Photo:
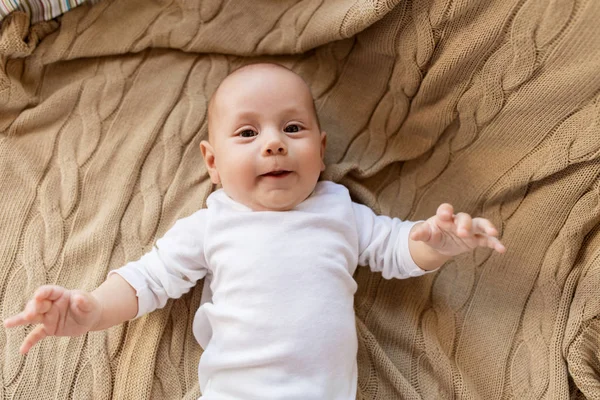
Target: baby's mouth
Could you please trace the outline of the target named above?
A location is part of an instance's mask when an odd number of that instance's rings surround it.
[[[260,175],[263,177],[267,177],[282,178],[287,176],[292,173],[290,172],[292,171],[283,170],[279,170],[277,171],[273,171]]]

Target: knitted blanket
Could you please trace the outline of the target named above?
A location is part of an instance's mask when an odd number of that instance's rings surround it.
[[[3,21],[0,43],[0,309],[2,319],[21,310],[36,288],[49,282],[93,291],[110,271],[143,255],[174,222],[200,208],[213,190],[197,145],[207,136],[206,103],[220,81],[235,67],[260,60],[282,63],[302,75],[311,87],[328,141],[324,178],[345,184],[355,199],[386,215],[415,220],[429,217],[441,202],[494,221],[508,250],[503,256],[484,249],[454,259],[436,273],[414,279],[389,281],[365,267],[358,269],[355,305],[359,344],[359,399],[600,399],[600,12],[600,2],[593,0],[447,0],[234,0],[230,1],[106,0],[81,6],[54,20],[30,26],[28,16],[16,11]],[[17,349],[30,328],[0,329],[0,399],[193,399],[199,396],[197,366],[201,351],[190,328],[203,291],[201,281],[194,290],[158,311],[128,323],[81,337],[46,339],[22,357]]]

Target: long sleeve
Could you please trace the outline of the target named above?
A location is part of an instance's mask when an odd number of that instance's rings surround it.
[[[416,222],[408,221],[402,221],[397,218],[376,215],[370,208],[360,204],[352,203],[358,232],[359,250],[358,261],[359,265],[369,265],[372,271],[381,272],[383,277],[387,279],[396,278],[405,278],[419,276],[428,272],[418,266],[411,257],[408,244],[410,230]]]
[[[122,267],[109,273],[109,275],[116,273],[123,277],[136,291],[138,299],[138,312],[136,318],[164,306],[169,298],[178,298],[195,286],[196,282],[207,274],[207,264],[204,253],[204,239],[206,226],[207,210],[202,209],[188,217],[178,220],[170,230],[160,239],[156,242],[151,251],[147,253],[137,261],[131,262]]]

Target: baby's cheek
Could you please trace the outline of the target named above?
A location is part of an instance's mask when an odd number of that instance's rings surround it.
[[[302,148],[301,155],[303,159],[303,161],[308,162],[312,164],[319,163],[321,159],[321,154],[320,147],[315,145],[315,143],[312,143],[308,144]]]

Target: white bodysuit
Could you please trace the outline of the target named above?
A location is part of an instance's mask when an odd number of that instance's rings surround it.
[[[120,274],[137,292],[139,310],[137,317],[164,306],[168,298],[178,298],[209,273],[212,301],[203,303],[196,313],[193,324],[193,333],[204,350],[199,365],[199,382],[203,400],[355,400],[357,380],[357,340],[353,305],[356,283],[352,276],[357,265],[369,265],[373,271],[381,271],[385,278],[403,278],[425,274],[411,259],[408,247],[408,235],[413,223],[376,215],[368,207],[352,202],[347,189],[333,182],[319,182],[310,197],[289,212],[253,211],[229,198],[222,189],[208,196],[206,208],[178,221],[141,259],[112,272]]]

